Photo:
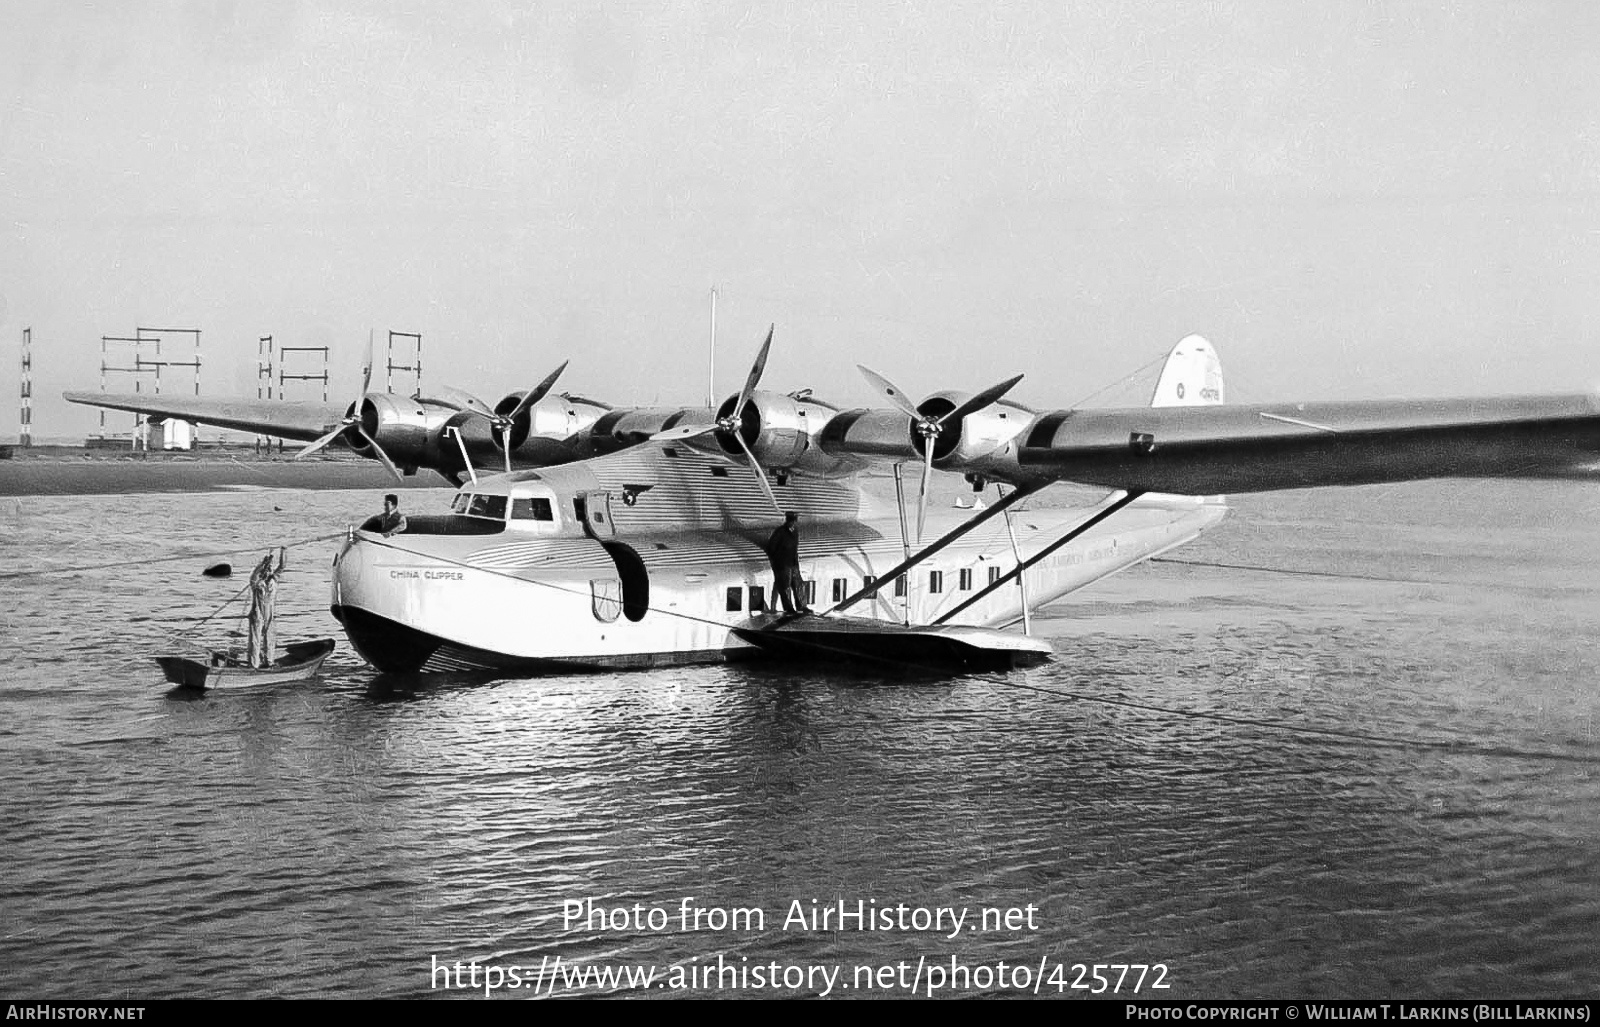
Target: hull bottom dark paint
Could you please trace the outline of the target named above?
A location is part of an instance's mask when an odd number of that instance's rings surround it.
[[[334,605],[330,612],[342,623],[354,648],[367,662],[380,671],[392,673],[436,673],[488,671],[530,676],[720,663],[764,657],[762,649],[726,651],[714,650],[643,654],[578,656],[557,659],[518,657],[454,643],[351,605]]]
[[[845,663],[867,670],[954,673],[1015,669],[1040,665],[1050,660],[1049,654],[1031,651],[988,648],[948,637],[887,625],[880,630],[857,630],[846,632],[786,627],[782,630],[734,629],[735,634],[779,659],[792,662]]]

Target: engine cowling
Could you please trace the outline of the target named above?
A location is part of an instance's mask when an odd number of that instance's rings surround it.
[[[1023,477],[1017,455],[1020,436],[1035,415],[1024,407],[1000,401],[966,416],[958,422],[945,422],[934,440],[934,466],[939,469],[1010,481]],[[900,411],[884,409],[861,409],[839,412],[817,439],[819,446],[831,454],[851,457],[922,461],[926,440],[913,421]],[[969,395],[957,392],[940,392],[916,407],[921,414],[938,419],[958,407]]]
[[[1022,476],[1018,455],[1021,434],[1036,417],[1033,412],[1019,405],[1001,400],[966,415],[958,422],[945,421],[934,441],[934,465],[937,469],[1014,482]],[[931,418],[943,417],[970,397],[967,393],[947,391],[934,394],[917,406],[919,412]],[[926,443],[920,433],[912,429],[912,443],[920,457]]]
[[[801,396],[772,392],[756,391],[751,393],[740,415],[737,433],[760,465],[768,471],[796,472],[827,478],[844,476],[859,470],[864,461],[848,453],[834,454],[822,448],[815,442],[838,411],[829,405]],[[719,430],[690,443],[703,448],[712,448],[726,455],[743,459],[743,450],[730,431]],[[732,416],[739,397],[733,396],[724,401],[717,410],[717,420],[724,421]]]
[[[450,411],[428,405],[414,399],[386,393],[369,392],[360,400],[360,422],[362,431],[373,441],[400,467],[413,470],[420,465],[432,465],[428,458],[433,450],[435,439]],[[375,456],[371,447],[359,432],[347,431],[342,439],[355,451],[364,456]]]
[[[531,436],[549,440],[568,439],[589,427],[607,411],[601,407],[558,395],[547,396],[533,404],[516,417],[512,424],[510,444],[513,451],[519,450]],[[495,414],[502,418],[510,417],[516,410],[528,392],[518,391],[507,394],[493,406]]]

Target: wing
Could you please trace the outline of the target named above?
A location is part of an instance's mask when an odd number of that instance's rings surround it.
[[[208,399],[140,394],[118,394],[94,392],[65,392],[63,397],[70,402],[146,414],[154,417],[175,418],[213,426],[303,441],[316,440],[338,424],[346,407],[322,403],[240,399]]]
[[[1227,405],[1062,411],[1041,415],[1025,434],[1018,458],[1025,473],[1039,477],[1141,491],[1203,495],[1453,477],[1561,478],[1600,476],[1600,395],[1584,395],[1360,402],[1328,402],[1255,406]]]

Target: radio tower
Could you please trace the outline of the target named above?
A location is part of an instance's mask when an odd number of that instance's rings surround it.
[[[23,328],[21,356],[21,407],[19,441],[21,447],[28,447],[32,445],[32,393],[31,370],[31,327]]]

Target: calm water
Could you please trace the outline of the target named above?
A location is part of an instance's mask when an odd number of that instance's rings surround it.
[[[0,504],[0,994],[45,997],[303,996],[400,997],[441,993],[432,960],[511,968],[637,966],[688,975],[705,966],[826,968],[849,992],[856,966],[1012,967],[1045,968],[1044,995],[1075,979],[1072,963],[1165,963],[1167,996],[1593,996],[1600,992],[1600,489],[1473,483],[1242,497],[1230,522],[1197,544],[1085,591],[1034,624],[1059,650],[1054,664],[1023,673],[929,681],[739,668],[521,680],[380,679],[343,642],[318,683],[197,699],[168,691],[149,656],[244,585],[197,574],[225,550],[242,570],[267,547],[323,536],[375,510],[378,492],[265,492],[115,497],[25,497]],[[832,905],[1034,909],[1034,928],[933,932],[782,929],[792,901]],[[279,596],[286,635],[333,634],[325,593],[333,542],[296,545]],[[605,907],[661,908],[667,928],[566,925],[562,903],[593,898]],[[760,908],[763,929],[682,931],[678,915],[686,896],[700,909]],[[442,489],[408,499],[412,511],[447,503]],[[956,991],[1010,993],[981,974]],[[198,632],[212,642],[235,624],[217,619]],[[1327,572],[1304,576],[1202,563]]]

